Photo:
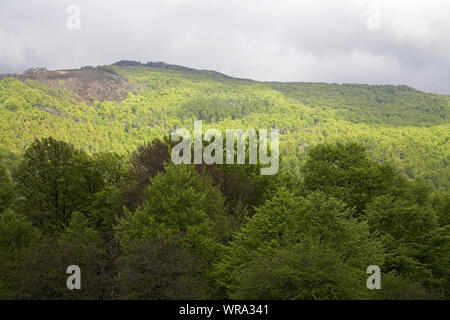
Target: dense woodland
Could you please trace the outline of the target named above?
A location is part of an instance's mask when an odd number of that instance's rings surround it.
[[[170,143],[158,140],[140,147],[129,157],[113,153],[98,153],[91,155],[65,142],[51,138],[36,139],[26,150],[13,177],[2,167],[0,177],[0,297],[18,299],[194,299],[221,298],[244,299],[441,299],[449,296],[449,214],[450,199],[448,194],[434,192],[424,181],[407,179],[388,163],[379,163],[370,159],[362,146],[357,144],[321,144],[309,150],[300,179],[286,172],[273,176],[260,176],[258,165],[170,165]],[[67,265],[78,264],[82,271],[82,289],[70,291],[65,286]],[[366,286],[366,267],[376,264],[382,269],[382,290],[369,291]]]
[[[95,152],[117,152],[121,154],[131,153],[138,147],[157,138],[161,138],[175,128],[184,127],[192,130],[194,120],[203,120],[205,130],[210,127],[222,129],[233,128],[279,128],[281,133],[280,151],[283,156],[282,167],[297,176],[305,160],[307,149],[320,143],[357,142],[364,146],[372,159],[391,163],[411,178],[421,177],[437,189],[448,191],[450,178],[448,167],[450,160],[449,121],[450,97],[420,92],[405,86],[338,85],[315,83],[266,83],[229,78],[217,73],[206,71],[189,72],[181,70],[140,66],[106,66],[97,68],[87,67],[80,70],[96,76],[106,72],[119,76],[131,87],[124,99],[98,101],[96,95],[90,93],[78,94],[70,86],[72,79],[61,77],[57,85],[50,86],[46,81],[36,81],[31,78],[20,79],[11,77],[0,79],[0,151],[6,164],[10,169],[35,138],[54,136],[69,142],[91,154]],[[109,87],[98,87],[98,91],[108,91]]]
[[[195,72],[159,67],[123,66],[87,67],[86,72],[111,73],[136,86],[123,100],[101,101],[74,93],[62,79],[57,87],[38,81],[8,77],[0,81],[0,298],[13,299],[448,299],[450,295],[450,261],[449,126],[448,119],[450,97],[422,93],[408,87],[295,83],[265,83],[229,78],[214,72]],[[197,118],[203,120],[205,128],[280,128],[281,170],[274,176],[260,176],[260,165],[173,165],[169,159],[173,144],[168,137],[169,131],[180,126],[190,129]],[[82,290],[67,290],[66,267],[75,264],[82,269]],[[379,264],[382,272],[382,290],[368,290],[366,267]]]

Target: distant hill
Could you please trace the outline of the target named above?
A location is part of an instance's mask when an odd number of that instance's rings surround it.
[[[358,141],[364,144],[374,159],[392,161],[409,177],[422,177],[438,188],[449,189],[449,122],[450,96],[423,93],[407,86],[348,84],[260,82],[233,78],[215,71],[201,70],[158,62],[143,63],[123,60],[107,66],[89,67],[73,70],[48,71],[43,69],[25,74],[0,76],[0,152],[7,158],[18,157],[35,137],[52,136],[74,143],[91,153],[101,151],[129,152],[145,142],[168,133],[176,127],[192,128],[193,120],[202,119],[206,127],[229,128],[280,128],[281,134],[282,168],[297,173],[304,160],[306,150],[311,146],[324,141]]]
[[[176,70],[184,72],[199,74],[207,74],[224,78],[229,79],[237,79],[216,71],[206,70],[200,70],[192,68],[181,66],[179,65],[167,64],[163,62],[151,62],[143,63],[136,61],[124,60],[113,63],[114,66],[123,66],[127,67],[132,66],[138,66],[156,68]],[[251,80],[247,79],[241,79],[244,80]]]

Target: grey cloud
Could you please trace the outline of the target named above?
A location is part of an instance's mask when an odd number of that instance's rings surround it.
[[[260,80],[346,82],[406,84],[426,91],[450,94],[450,25],[448,17],[450,6],[445,0],[411,1],[395,0],[288,0],[280,1],[258,0],[153,0],[149,1],[135,0],[62,0],[0,0],[0,72],[20,72],[31,66],[46,66],[52,69],[70,68],[85,65],[109,64],[117,60],[128,59],[145,61],[157,60],[204,69],[212,69],[235,76]],[[81,7],[81,30],[71,31],[66,28],[67,8],[71,3]],[[381,30],[370,30],[366,27],[367,7],[377,5],[380,10]]]

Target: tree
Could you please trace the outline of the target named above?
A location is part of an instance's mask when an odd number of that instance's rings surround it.
[[[334,145],[324,144],[317,145],[308,151],[308,158],[303,168],[304,184],[307,191],[311,191],[320,190],[345,202],[350,208],[355,207],[357,215],[361,215],[366,206],[373,197],[390,192],[395,187],[397,187],[404,182],[398,175],[393,167],[387,164],[379,164],[369,158],[362,146],[354,143],[342,144],[338,143]]]
[[[164,167],[170,160],[169,148],[171,142],[166,138],[164,141],[156,140],[143,146],[138,147],[137,151],[132,155],[131,160],[132,172],[134,183],[130,187],[126,189],[122,195],[122,204],[126,206],[128,209],[133,210],[137,209],[142,203],[144,198],[144,190],[150,184],[150,179],[156,176],[160,172],[164,172]]]
[[[130,242],[150,239],[159,234],[167,235],[180,232],[184,240],[184,246],[197,256],[210,260],[214,257],[219,247],[217,236],[213,231],[221,226],[223,200],[218,190],[212,186],[209,177],[197,173],[193,166],[181,165],[170,165],[165,167],[165,173],[160,173],[150,180],[150,184],[145,191],[145,200],[144,205],[133,213],[128,211],[118,224],[118,230],[122,245],[127,246]]]
[[[85,153],[62,141],[56,140],[50,137],[35,140],[25,152],[17,173],[18,186],[20,193],[23,197],[21,208],[31,219],[37,225],[47,232],[52,233],[61,230],[69,224],[72,212],[77,211],[86,213],[93,196],[101,187],[99,176],[94,169],[89,157]]]
[[[368,206],[365,214],[371,230],[381,234],[386,250],[386,258],[384,266],[385,272],[394,271],[400,275],[413,281],[422,283],[426,286],[441,287],[448,286],[448,280],[445,280],[448,275],[448,266],[450,247],[450,240],[447,227],[439,227],[436,215],[431,206],[424,204],[420,205],[410,199],[388,195],[376,197]]]
[[[31,222],[25,217],[10,211],[8,211],[0,215],[0,299],[10,299],[15,297],[19,281],[21,276],[17,266],[20,262],[20,256],[31,251],[30,249],[37,244],[40,237],[40,233],[38,229],[32,226]]]
[[[382,290],[374,290],[373,294],[372,299],[381,300],[440,300],[445,298],[438,292],[429,289],[425,287],[419,282],[415,282],[408,279],[404,278],[393,272],[382,275]]]
[[[325,299],[330,300],[368,298],[368,293],[364,283],[367,276],[363,270],[352,267],[343,261],[341,253],[326,245],[315,242],[309,243],[306,241],[288,246],[276,251],[271,254],[263,253],[257,255],[248,266],[236,274],[236,288],[229,297],[233,299],[284,300],[308,300]]]
[[[220,165],[213,164],[211,165],[202,164],[195,166],[197,171],[201,173],[203,172],[210,176],[214,185],[220,190],[225,199],[225,204],[231,213],[240,205],[244,206],[249,211],[249,215],[253,215],[253,208],[262,205],[271,194],[282,183],[287,183],[282,179],[289,179],[289,182],[294,179],[291,179],[281,173],[274,177],[261,175],[260,174],[261,165],[256,165],[244,164],[237,166],[224,164]]]
[[[135,242],[127,249],[124,255],[120,258],[119,269],[120,274],[119,279],[120,290],[119,295],[121,299],[144,299],[148,300],[185,299],[191,300],[208,298],[208,284],[202,276],[204,272],[202,262],[196,257],[180,247],[176,238],[166,238],[156,237],[152,239]]]
[[[104,299],[112,297],[113,289],[112,280],[107,271],[107,262],[101,238],[95,230],[89,227],[87,218],[82,213],[74,212],[73,217],[69,225],[65,230],[60,239],[48,238],[41,242],[31,250],[24,254],[18,267],[19,277],[18,287],[15,293],[15,298],[22,299]],[[78,265],[81,270],[81,290],[69,290],[65,284],[69,276],[66,271],[69,265]]]
[[[94,154],[92,158],[93,168],[100,181],[100,186],[98,190],[92,197],[92,201],[87,215],[92,226],[101,231],[103,235],[112,238],[113,236],[113,226],[116,222],[116,217],[121,210],[120,206],[121,202],[121,195],[124,189],[128,187],[132,182],[129,162],[127,157],[114,153],[105,153]]]
[[[273,198],[257,209],[255,215],[242,229],[230,244],[221,260],[216,266],[215,272],[219,286],[231,297],[241,297],[252,298],[249,288],[256,290],[256,297],[262,297],[265,291],[272,299],[283,299],[306,298],[325,299],[330,297],[339,298],[357,298],[364,297],[366,288],[362,280],[368,265],[381,263],[383,259],[383,252],[380,241],[370,234],[366,223],[353,219],[353,211],[345,208],[344,202],[317,191],[306,197],[300,197],[282,187]],[[351,279],[350,283],[361,283],[356,289],[339,291],[328,286],[322,291],[312,286],[302,285],[310,279],[320,284],[320,277],[325,263],[328,263],[330,274],[321,279],[328,283],[337,283],[343,279]],[[310,251],[326,253],[325,256],[313,258]],[[256,281],[262,275],[274,281],[269,284],[266,280]],[[286,283],[276,281],[278,276],[285,277]],[[335,268],[342,268],[344,274],[338,275]],[[334,275],[338,277],[331,280],[327,277]],[[291,290],[287,290],[288,286],[293,283]],[[301,286],[301,291],[296,290]]]

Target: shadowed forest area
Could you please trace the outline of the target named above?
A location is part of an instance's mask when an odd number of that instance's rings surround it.
[[[259,176],[259,165],[170,165],[171,141],[158,139],[140,147],[128,156],[110,152],[89,154],[61,140],[43,138],[34,140],[25,151],[15,170],[10,173],[3,165],[0,172],[0,297],[4,299],[400,299],[449,299],[449,193],[438,192],[423,180],[407,178],[390,164],[373,161],[361,145],[355,143],[318,145],[309,149],[299,178],[286,171],[270,176]],[[82,290],[67,290],[65,268],[75,264],[82,269]],[[379,265],[382,271],[382,290],[367,290],[368,265]]]

